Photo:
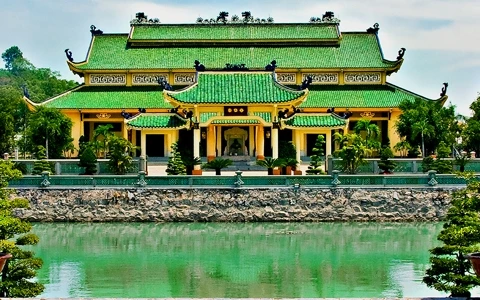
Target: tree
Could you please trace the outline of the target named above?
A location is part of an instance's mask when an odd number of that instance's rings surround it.
[[[16,71],[27,68],[32,66],[30,62],[23,57],[23,54],[21,50],[16,46],[12,46],[4,52],[1,56],[5,63],[5,68],[10,71]]]
[[[357,122],[354,128],[355,133],[358,134],[362,134],[360,133],[365,132],[365,139],[366,143],[365,143],[368,148],[373,150],[381,148],[380,147],[380,143],[377,139],[380,134],[380,130],[378,126],[375,124],[371,123],[371,119],[363,118]]]
[[[378,164],[379,168],[384,172],[381,173],[385,174],[389,174],[392,173],[397,164],[393,161],[389,159],[394,157],[393,153],[389,146],[384,146],[381,151],[380,156],[380,161]]]
[[[32,174],[33,175],[38,175],[42,174],[42,172],[46,171],[50,173],[54,173],[54,166],[46,160],[45,149],[43,146],[37,146],[37,148],[34,153],[36,160],[33,165]]]
[[[366,145],[365,140],[360,136],[354,133],[350,134],[342,134],[338,132],[334,136],[334,140],[339,143],[340,149],[334,152],[334,156],[342,158],[341,165],[342,163],[342,171],[351,174],[355,174],[360,166],[365,163],[365,158],[369,155],[370,151]]]
[[[11,152],[15,144],[14,138],[15,136],[15,124],[16,126],[15,118],[16,112],[20,104],[21,95],[20,92],[11,87],[7,86],[0,86],[0,108],[1,106],[0,115],[0,154],[7,153]]]
[[[444,244],[430,250],[431,255],[430,259],[431,267],[427,269],[423,281],[427,286],[443,292],[451,292],[450,297],[470,297],[469,289],[480,285],[480,278],[471,274],[471,265],[467,258],[466,254],[480,251],[480,196],[479,194],[480,186],[477,181],[469,180],[467,176],[468,183],[466,188],[462,190],[454,192],[452,202],[445,218],[445,223],[442,230],[436,238]]]
[[[39,240],[36,235],[29,233],[32,227],[29,222],[21,220],[13,215],[13,210],[17,208],[28,208],[29,202],[25,199],[11,198],[11,191],[7,189],[9,181],[20,177],[21,173],[13,168],[13,163],[5,160],[0,160],[0,252],[8,253],[12,254],[12,258],[8,262],[3,271],[1,276],[0,287],[0,297],[22,297],[20,298],[34,297],[42,293],[45,287],[41,284],[32,280],[36,275],[36,271],[41,268],[43,261],[39,258],[35,257],[34,252],[24,250],[19,246],[26,245],[33,245],[37,244]]]
[[[81,167],[85,168],[83,175],[91,175],[96,174],[97,170],[97,158],[93,150],[90,146],[86,146],[83,150],[79,157],[80,161],[78,165]]]
[[[413,101],[405,100],[400,103],[399,107],[402,111],[395,125],[397,132],[401,138],[405,139],[411,146],[413,150],[423,147],[422,151],[424,156],[431,153],[435,152],[440,142],[443,141],[448,145],[452,145],[455,141],[455,132],[453,129],[456,123],[455,110],[455,106],[443,107],[441,103],[433,101],[428,101],[418,98]]]
[[[31,150],[33,150],[40,145],[45,147],[47,158],[61,158],[65,149],[66,149],[71,142],[72,121],[58,110],[54,108],[50,108],[43,106],[39,106],[31,116],[29,122],[29,126],[27,132],[27,138],[29,141],[31,146]]]
[[[478,154],[480,154],[480,92],[477,98],[470,106],[470,108],[473,112],[473,116],[466,120],[464,130],[462,134],[462,141],[465,146],[464,150],[469,151],[474,151]]]
[[[186,169],[184,164],[183,163],[181,155],[178,149],[178,145],[175,141],[175,143],[173,143],[171,147],[172,151],[172,156],[169,157],[167,165],[166,173],[169,175],[186,175]]]
[[[412,147],[411,146],[411,145],[404,139],[394,145],[394,150],[400,152],[400,154],[402,157],[406,157],[408,154],[408,153]]]
[[[125,174],[131,170],[133,166],[133,160],[131,154],[136,148],[136,146],[127,140],[122,137],[118,137],[114,135],[109,138],[109,156],[110,158],[108,164],[110,169],[116,174],[122,175]]]
[[[97,127],[94,131],[94,135],[93,138],[96,143],[97,147],[97,156],[99,150],[103,151],[104,157],[105,158],[107,158],[107,155],[109,151],[109,146],[108,148],[109,140],[115,135],[110,131],[114,128],[112,124],[107,124],[105,125],[101,125]],[[100,143],[100,137],[102,137],[102,141]],[[98,145],[102,145],[99,148]]]
[[[323,147],[325,143],[324,136],[322,135],[318,135],[313,149],[312,150],[313,155],[310,156],[310,164],[307,169],[306,172],[307,175],[315,175],[324,174],[324,172],[322,166],[323,162],[322,160],[322,156],[324,155],[323,151]]]

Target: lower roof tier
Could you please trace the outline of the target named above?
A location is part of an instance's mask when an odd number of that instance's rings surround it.
[[[114,110],[143,108],[148,109],[167,109],[172,108],[172,105],[164,99],[162,91],[159,86],[144,87],[96,87],[82,85],[74,89],[36,105],[43,105],[60,109],[114,109]],[[332,107],[343,108],[393,108],[398,107],[403,100],[408,100],[413,101],[418,98],[428,101],[435,101],[421,96],[396,86],[388,83],[385,85],[363,85],[347,86],[343,85],[327,86],[311,86],[307,97],[299,108],[328,108]],[[445,101],[445,96],[436,101]],[[213,104],[203,104],[210,107]],[[271,105],[266,102],[265,106]]]

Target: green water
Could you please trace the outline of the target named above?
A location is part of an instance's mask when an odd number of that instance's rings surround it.
[[[429,254],[428,249],[437,244],[436,236],[441,229],[440,223],[403,224],[395,223],[221,223],[209,224],[187,223],[164,224],[144,223],[124,223],[62,224],[34,224],[34,230],[42,241],[33,249],[44,261],[44,265],[38,275],[38,280],[47,286],[41,297],[134,297],[138,298],[161,297],[231,297],[239,298],[257,297],[322,297],[326,298],[369,297],[421,297],[446,295],[427,288],[421,281],[428,264]]]

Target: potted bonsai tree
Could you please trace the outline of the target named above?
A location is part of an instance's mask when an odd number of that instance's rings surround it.
[[[216,173],[216,175],[221,175],[221,169],[225,168],[233,164],[233,161],[230,159],[226,159],[219,157],[218,157],[213,160],[204,164],[203,164],[202,168],[205,169],[214,169]]]
[[[382,170],[381,174],[389,174],[393,173],[393,170],[397,164],[389,159],[394,157],[393,153],[390,148],[391,147],[386,146],[382,148],[380,155],[381,158],[379,163],[378,164],[379,168]]]

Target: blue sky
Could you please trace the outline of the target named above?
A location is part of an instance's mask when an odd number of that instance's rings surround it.
[[[273,17],[276,23],[287,22],[307,22],[312,15],[318,17],[328,10],[333,11],[341,21],[340,26],[341,31],[363,31],[376,22],[380,24],[379,36],[385,57],[394,61],[401,46],[407,49],[404,63],[400,71],[389,76],[388,81],[429,98],[438,98],[443,82],[449,82],[448,102],[456,106],[459,113],[470,116],[469,104],[475,100],[480,89],[480,39],[478,33],[480,26],[480,1],[476,0],[332,0],[255,0],[230,1],[212,0],[208,1],[188,0],[177,1],[147,0],[139,1],[121,0],[0,0],[0,27],[3,32],[0,44],[1,52],[14,45],[18,46],[27,58],[37,67],[47,67],[60,72],[64,78],[82,81],[79,77],[74,75],[68,70],[64,50],[69,47],[76,61],[85,59],[91,36],[88,28],[93,24],[106,33],[125,33],[129,31],[129,21],[134,18],[136,12],[143,11],[151,18],[159,18],[162,23],[194,23],[197,17],[210,18],[217,16],[220,10],[239,15],[246,10],[251,11],[253,16],[262,18]]]

